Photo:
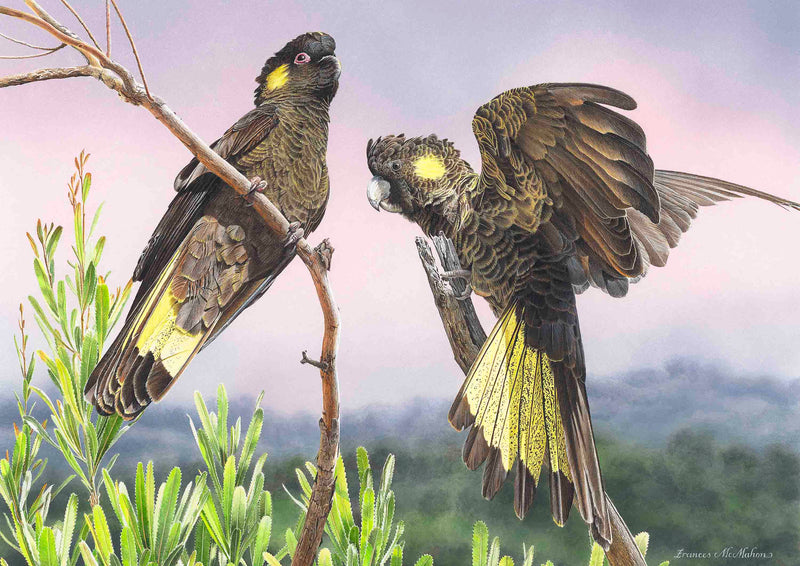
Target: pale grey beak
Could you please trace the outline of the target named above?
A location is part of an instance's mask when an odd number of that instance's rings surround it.
[[[369,183],[367,191],[367,196],[370,203],[375,210],[380,211],[381,208],[389,212],[401,212],[401,206],[387,202],[390,194],[390,186],[389,182],[379,176],[374,176]]]

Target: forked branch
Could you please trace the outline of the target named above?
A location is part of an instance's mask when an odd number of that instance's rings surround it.
[[[477,356],[486,336],[470,299],[458,298],[464,293],[463,282],[458,279],[445,280],[442,273],[461,271],[462,267],[457,257],[452,241],[442,235],[432,238],[443,270],[438,269],[427,240],[421,237],[416,237],[416,246],[441,318],[455,358],[461,369],[466,374]],[[611,500],[606,493],[606,499],[612,531],[612,541],[606,555],[610,566],[647,566],[632,534]]]
[[[153,96],[145,86],[140,85],[127,69],[109,57],[110,39],[107,20],[107,53],[103,52],[92,37],[93,45],[89,44],[57,21],[33,0],[24,0],[32,13],[0,6],[0,14],[18,19],[41,29],[82,54],[88,64],[78,67],[42,69],[28,73],[0,78],[0,88],[21,85],[39,81],[77,77],[94,77],[119,94],[124,101],[144,107],[192,152],[200,162],[242,196],[250,192],[250,181],[217,154],[188,127],[160,98]],[[333,249],[326,240],[314,250],[304,238],[296,243],[297,253],[309,270],[323,312],[324,330],[320,359],[323,400],[320,446],[317,459],[317,473],[305,522],[292,563],[295,566],[309,566],[316,556],[330,508],[334,485],[334,471],[339,448],[339,402],[336,357],[338,348],[340,318],[327,275]],[[251,195],[254,209],[262,218],[269,229],[284,240],[288,235],[289,223],[279,210],[260,192]],[[134,50],[132,37],[116,5],[112,0]],[[137,63],[141,72],[141,64],[136,54]]]

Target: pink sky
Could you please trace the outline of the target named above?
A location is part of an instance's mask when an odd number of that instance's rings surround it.
[[[340,91],[333,103],[329,155],[332,195],[327,215],[311,243],[328,236],[336,248],[331,277],[344,319],[339,364],[344,408],[421,396],[452,397],[462,377],[453,361],[413,245],[418,229],[397,216],[375,213],[366,202],[365,140],[385,133],[436,134],[452,139],[475,166],[479,163],[470,124],[474,109],[504,89],[541,82],[595,82],[619,88],[637,99],[640,109],[628,114],[644,127],[656,167],[712,175],[800,201],[800,124],[796,118],[800,100],[800,9],[796,3],[728,3],[724,6],[677,2],[657,7],[617,2],[602,8],[576,3],[526,3],[524,7],[494,1],[491,13],[467,3],[390,2],[319,5],[309,2],[260,2],[244,3],[172,1],[145,10],[137,3],[123,2],[152,87],[209,143],[252,106],[253,80],[266,58],[299,32],[321,29],[335,36],[344,69]],[[616,372],[658,365],[678,355],[717,361],[737,372],[798,377],[800,329],[798,300],[800,217],[765,203],[739,201],[704,210],[664,269],[655,269],[621,301],[591,290],[578,299],[590,379],[612,378]],[[146,240],[172,196],[172,180],[189,153],[144,110],[122,104],[111,91],[89,78],[0,90],[0,184],[4,197],[2,297],[0,301],[0,351],[6,384],[16,380],[12,338],[17,305],[35,286],[25,234],[39,217],[69,223],[65,191],[73,156],[83,148],[90,152],[96,202],[106,201],[100,230],[109,237],[104,263],[117,283],[127,279]],[[319,384],[314,369],[298,365],[301,350],[319,351],[322,319],[306,269],[296,262],[266,295],[194,362],[169,397],[184,400],[197,388],[210,395],[219,380],[240,394],[267,389],[266,404],[279,411],[318,410]],[[0,61],[0,74],[46,66],[48,58],[22,62]],[[100,30],[97,2],[72,3]],[[1,21],[0,31],[45,42],[47,38]],[[118,33],[113,47],[123,63],[131,64]],[[60,64],[80,64],[75,55],[53,57]],[[3,53],[17,53],[12,45],[3,45]]]

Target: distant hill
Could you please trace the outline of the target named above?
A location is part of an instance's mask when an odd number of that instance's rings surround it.
[[[767,376],[754,377],[734,375],[717,366],[688,361],[675,361],[662,368],[632,371],[613,378],[589,378],[588,385],[592,414],[598,434],[655,446],[662,445],[673,432],[687,427],[710,430],[719,441],[743,443],[757,448],[776,443],[787,445],[800,453],[800,379],[789,381]],[[450,399],[419,399],[400,405],[370,405],[355,411],[345,411],[342,417],[342,444],[345,451],[364,445],[390,444],[411,449],[428,444],[460,445],[464,437],[451,429],[446,420]],[[121,467],[132,466],[141,459],[157,458],[164,465],[181,465],[197,461],[196,449],[191,437],[187,416],[195,413],[193,405],[166,404],[150,408],[119,445]],[[316,454],[319,434],[316,414],[281,415],[266,407],[261,449],[279,458],[298,455],[311,460]],[[0,400],[0,448],[11,447],[11,423],[18,413],[12,399]],[[230,415],[248,420],[255,399],[238,398],[231,401]],[[53,459],[51,465],[58,465],[58,459]]]

